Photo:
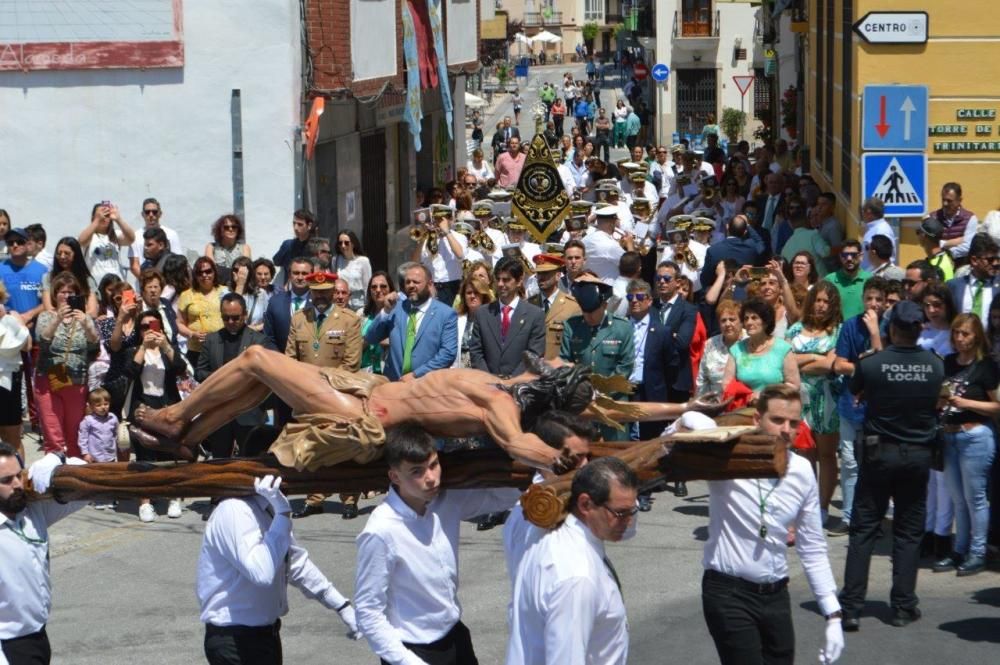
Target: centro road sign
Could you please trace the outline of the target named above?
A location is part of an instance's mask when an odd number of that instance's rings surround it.
[[[928,108],[929,92],[927,86],[917,85],[866,85],[863,92],[862,135],[862,150],[908,151],[923,151],[927,149],[928,139]]]
[[[853,26],[855,32],[870,44],[923,44],[927,42],[928,36],[928,13],[921,11],[914,12],[869,12],[857,22]]]
[[[884,202],[884,217],[893,217],[924,216],[927,211],[927,192],[928,180],[926,155],[917,153],[864,153],[862,157],[862,172],[863,198],[876,197]]]
[[[657,63],[652,67],[651,75],[655,82],[663,82],[668,79],[670,71],[669,67],[665,64],[661,63]]]

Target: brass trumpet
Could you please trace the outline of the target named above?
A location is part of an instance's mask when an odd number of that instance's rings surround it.
[[[699,270],[700,268],[699,262],[696,256],[690,248],[685,248],[680,257],[684,263],[688,265],[693,270]]]

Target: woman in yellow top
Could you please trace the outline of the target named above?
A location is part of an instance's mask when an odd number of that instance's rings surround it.
[[[187,357],[192,366],[196,366],[203,343],[208,334],[220,330],[223,326],[220,301],[222,296],[228,292],[227,288],[219,284],[218,272],[213,259],[203,256],[196,261],[192,270],[192,286],[180,294],[177,301],[177,323],[180,334],[186,338],[188,343]]]

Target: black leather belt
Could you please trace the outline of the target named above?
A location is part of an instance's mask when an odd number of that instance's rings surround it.
[[[263,626],[251,626],[239,625],[219,626],[212,624],[206,624],[206,632],[219,635],[246,635],[253,634],[276,635],[280,632],[281,623],[280,619],[271,624]]]
[[[772,583],[760,583],[754,582],[726,574],[710,569],[705,569],[705,576],[706,578],[727,584],[731,586],[741,588],[762,595],[769,595],[780,592],[787,587],[789,580],[787,577]]]

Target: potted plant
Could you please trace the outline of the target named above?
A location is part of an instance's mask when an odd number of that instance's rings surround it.
[[[798,109],[797,100],[798,95],[797,90],[794,86],[789,86],[782,95],[781,103],[781,109],[782,127],[786,132],[790,138],[795,139],[797,135],[797,113]]]
[[[745,112],[734,108],[724,107],[720,123],[720,127],[731,145],[735,144],[738,140],[742,132],[746,122],[747,116]]]

